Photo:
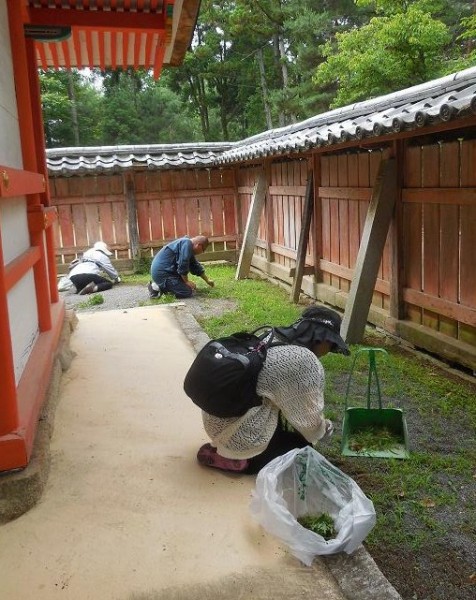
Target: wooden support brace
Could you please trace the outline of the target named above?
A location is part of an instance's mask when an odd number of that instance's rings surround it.
[[[313,266],[304,266],[302,270],[302,275],[313,275],[315,272],[315,267]],[[289,276],[293,278],[297,275],[296,274],[297,270],[295,266],[289,270]]]
[[[255,185],[248,215],[246,226],[235,278],[237,280],[242,279],[247,277],[249,273],[253,254],[258,232],[261,214],[264,206],[266,194],[266,189],[267,183],[264,169],[260,174],[258,179]]]
[[[375,183],[367,214],[359,250],[341,328],[341,334],[347,343],[358,343],[362,341],[379,268],[395,205],[397,186],[397,174],[396,161],[393,157],[382,162]]]
[[[301,230],[297,253],[296,262],[295,273],[290,276],[294,276],[291,294],[291,302],[298,303],[305,267],[305,262],[309,237],[310,227],[314,207],[313,174],[311,170],[308,177],[306,189]]]

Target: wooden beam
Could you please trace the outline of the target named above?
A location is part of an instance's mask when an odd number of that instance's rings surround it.
[[[45,192],[46,186],[46,181],[44,175],[40,173],[33,172],[11,168],[6,166],[0,165],[0,198],[6,198],[41,193]]]
[[[265,171],[262,170],[255,185],[248,215],[245,231],[235,278],[237,280],[242,279],[247,277],[249,273],[259,226],[261,214],[264,206],[265,201],[267,184]]]
[[[314,266],[304,266],[302,270],[302,275],[312,275],[316,272],[314,271],[316,270]],[[293,278],[295,277],[297,269],[294,267],[289,270],[289,276]],[[302,281],[302,276],[301,279]]]
[[[402,201],[408,203],[418,203],[447,204],[458,205],[474,205],[476,201],[476,187],[456,188],[446,187],[448,188],[418,188],[420,189],[407,188],[402,190]]]
[[[28,9],[28,24],[46,26],[65,26],[78,27],[82,29],[91,28],[95,30],[100,29],[110,31],[115,29],[121,31],[163,31],[165,28],[165,19],[162,13],[156,14],[120,11],[102,11],[98,10],[92,11],[83,10],[47,8],[42,7],[36,8],[32,7]]]
[[[320,198],[344,199],[362,201],[369,201],[372,193],[372,188],[362,187],[363,188],[349,187],[321,187],[318,188],[318,194]]]
[[[397,185],[397,174],[396,161],[393,157],[382,161],[375,183],[372,196],[368,210],[355,267],[341,329],[341,334],[347,343],[358,343],[362,341],[363,336],[379,268],[395,205]]]
[[[297,252],[295,273],[290,297],[292,302],[297,303],[299,299],[304,271],[311,223],[314,207],[314,197],[313,172],[309,171],[306,189],[300,235]]]

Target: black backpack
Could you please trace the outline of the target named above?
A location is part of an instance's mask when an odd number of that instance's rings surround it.
[[[248,409],[254,406],[259,406],[262,402],[256,391],[257,378],[266,358],[268,348],[273,344],[274,331],[268,327],[258,329],[251,333],[243,332],[238,332],[228,336],[211,340],[200,350],[189,369],[184,381],[184,391],[196,405],[209,414],[223,418],[240,416],[246,413]],[[267,329],[262,335],[257,335],[261,329]]]

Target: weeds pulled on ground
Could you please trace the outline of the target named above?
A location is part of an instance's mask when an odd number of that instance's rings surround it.
[[[331,440],[315,447],[330,461],[354,479],[375,505],[377,522],[364,544],[384,574],[405,600],[468,600],[475,597],[476,587],[476,385],[447,371],[443,367],[399,346],[396,341],[368,328],[363,346],[353,346],[351,357],[330,354],[322,358],[326,373],[326,416],[334,421],[335,433]],[[214,289],[198,280],[198,296],[206,303],[234,300],[237,307],[217,316],[199,318],[200,324],[211,338],[242,330],[250,331],[264,324],[285,325],[292,323],[301,313],[304,307],[291,304],[288,291],[256,277],[236,281],[234,266],[207,266],[207,274],[217,282]],[[383,348],[387,354],[379,353],[377,364],[382,406],[402,409],[408,432],[409,458],[404,460],[343,456],[341,450],[343,417],[348,406],[378,406],[379,393],[373,380],[370,386],[367,356],[363,348]],[[166,303],[174,300],[165,296],[152,303]]]

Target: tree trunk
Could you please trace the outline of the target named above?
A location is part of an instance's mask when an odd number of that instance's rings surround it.
[[[70,101],[72,122],[72,126],[75,143],[76,146],[80,146],[79,127],[77,108],[73,77],[72,73],[69,69],[67,72],[67,78],[68,96]]]
[[[280,55],[279,40],[279,36],[276,32],[273,36],[273,40],[274,58],[277,66],[280,67]],[[281,106],[278,111],[278,122],[280,128],[286,125],[286,121],[285,114],[283,111]],[[281,89],[284,89],[284,80],[282,83]]]
[[[282,76],[283,84],[283,88],[286,104],[289,98],[289,80],[287,63],[287,59],[284,46],[284,42],[283,37],[279,34],[278,43]],[[285,112],[289,117],[290,121],[293,123],[297,123],[296,115],[289,111],[287,107],[285,107]]]
[[[209,134],[209,124],[208,113],[207,108],[204,102],[204,96],[199,78],[195,81],[191,74],[188,79],[191,91],[191,95],[198,110],[201,124],[202,132],[204,139],[208,142]]]
[[[263,52],[261,47],[257,52],[256,56],[258,63],[260,75],[260,80],[262,92],[264,108],[266,120],[267,129],[271,129],[273,128],[271,112],[269,101],[268,90],[266,81],[265,72]]]

